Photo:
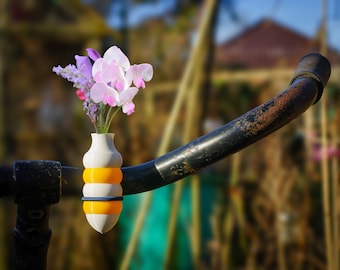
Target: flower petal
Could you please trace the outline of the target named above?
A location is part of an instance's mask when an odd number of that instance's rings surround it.
[[[129,83],[125,77],[125,73],[122,67],[115,63],[110,63],[112,64],[107,63],[104,58],[98,58],[94,63],[93,65],[92,72],[93,77],[96,82],[103,82],[108,84],[112,87],[115,87],[117,91],[122,91],[128,88],[131,84],[131,82]]]
[[[121,72],[119,67],[115,64],[107,65],[109,64],[105,63],[102,68],[101,75],[101,80],[104,82],[108,83],[116,80],[121,77]]]
[[[90,91],[90,96],[92,100],[96,103],[104,102],[102,103],[107,104],[108,104],[113,107],[117,105],[119,101],[119,96],[116,90],[106,84],[102,82],[98,82],[93,85]]]
[[[104,63],[105,63],[103,58],[98,58],[94,63],[92,69],[92,74],[93,78],[96,82],[100,82],[102,79],[102,71]]]
[[[112,46],[105,52],[103,57],[107,63],[108,62],[109,64],[114,63],[115,63],[124,69],[124,71],[127,71],[130,67],[130,62],[126,55],[116,46]]]
[[[132,114],[133,113],[134,113],[135,104],[133,102],[129,102],[129,103],[124,104],[122,108],[123,113],[126,113],[128,116]]]
[[[131,85],[128,85],[128,83],[125,77],[124,70],[123,72],[122,68],[115,64],[111,64],[103,69],[102,74],[102,78],[103,82],[110,83],[111,83],[111,86],[116,86],[117,90],[121,91],[126,89]],[[117,86],[118,84],[118,88]]]
[[[135,65],[131,66],[127,72],[126,75],[127,80],[131,85],[132,81],[136,87],[140,87],[145,88],[145,84],[144,81],[149,81],[152,79],[153,75],[153,69],[152,65],[145,63],[137,65]]]
[[[119,93],[119,101],[118,106],[122,106],[127,103],[131,103],[134,97],[138,92],[138,88],[134,87],[131,87]]]
[[[145,83],[142,78],[143,77],[139,76],[133,80],[134,85],[139,88],[140,88],[140,87],[144,89],[145,87]]]
[[[83,90],[79,89],[77,91],[76,89],[76,94],[80,101],[81,100],[86,100],[85,92]]]
[[[153,76],[153,69],[152,65],[147,63],[143,63],[143,64],[138,65],[139,73],[142,77],[144,81],[148,81],[147,82],[151,80]]]
[[[87,48],[86,50],[88,55],[91,60],[95,61],[99,58],[101,58],[101,54],[100,56],[99,52],[92,48]]]
[[[92,75],[92,65],[88,57],[87,56],[83,56],[75,55],[77,69],[81,72],[82,75],[88,79],[90,79]]]

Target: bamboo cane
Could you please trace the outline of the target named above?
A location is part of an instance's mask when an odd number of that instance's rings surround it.
[[[338,176],[339,171],[338,166],[338,158],[334,155],[331,160],[332,178],[331,176],[332,204],[332,210],[333,232],[333,247],[334,265],[335,269],[339,269],[340,266],[339,261],[339,227],[338,212],[339,208],[338,205],[339,201],[338,196],[339,195]],[[336,121],[334,121],[332,127],[331,131],[332,139],[332,144],[335,150],[336,148],[337,150],[337,130]]]
[[[207,10],[199,27],[197,41],[195,45],[192,49],[190,57],[184,72],[184,74],[179,86],[174,105],[170,114],[169,119],[164,132],[161,143],[157,152],[157,156],[160,156],[166,153],[171,140],[177,118],[181,107],[195,67],[195,59],[197,59],[201,52],[201,48],[205,37],[204,33],[208,31],[212,12],[217,1],[212,0],[207,2]],[[149,192],[144,195],[144,198],[140,210],[136,219],[136,224],[133,231],[127,250],[123,258],[121,266],[121,270],[127,269],[130,264],[131,259],[135,250],[139,235],[143,225],[144,219],[146,215],[150,205],[152,197],[152,192]]]
[[[333,213],[332,215],[331,203],[333,202],[331,199],[330,184],[329,167],[329,163],[327,159],[327,147],[329,144],[328,136],[327,119],[327,95],[325,95],[321,101],[321,137],[322,155],[321,170],[322,176],[323,198],[324,222],[325,229],[326,247],[327,264],[327,268],[331,270],[339,268],[334,268],[336,263],[334,255],[335,251],[334,242],[334,231],[332,221]],[[320,50],[323,55],[327,55],[327,37],[326,30],[327,12],[328,0],[321,0],[322,8],[322,16],[320,38],[321,47]]]
[[[197,66],[199,67],[196,71],[194,75],[196,75],[193,81],[193,86],[189,89],[186,103],[187,113],[184,130],[183,143],[187,143],[194,138],[198,136],[197,126],[199,125],[199,119],[197,116],[197,112],[201,110],[195,106],[202,104],[198,100],[198,95],[202,77],[201,70],[202,60],[204,54],[202,51],[202,55],[197,60]],[[193,200],[193,217],[192,228],[193,228],[191,240],[192,244],[193,257],[194,265],[198,265],[200,240],[199,217],[199,180],[197,174],[191,181],[193,189],[192,188]],[[183,187],[183,183],[179,182],[175,183],[175,187],[170,218],[168,234],[168,243],[165,264],[165,268],[169,270],[173,242],[175,234],[176,223],[180,200]]]
[[[206,57],[208,47],[206,43],[209,42],[208,35],[209,35],[207,27],[203,32],[199,32],[200,36],[204,37],[200,46],[201,50],[199,55],[195,59],[195,67],[196,67],[191,76],[191,88],[188,84],[186,105],[187,113],[184,130],[183,143],[187,143],[199,135],[199,125],[201,110],[201,101],[199,97],[199,94],[204,77],[204,61]],[[197,175],[192,178],[191,184],[192,186],[192,204],[193,208],[192,227],[192,234],[191,236],[193,261],[196,270],[199,264],[200,248],[200,230],[199,197],[199,180]],[[168,236],[168,243],[165,264],[165,269],[169,269],[173,242],[175,234],[176,221],[183,184],[181,183],[176,183],[175,188],[170,218]],[[213,16],[213,9],[207,11],[209,17]]]
[[[332,222],[331,218],[332,218],[330,206],[330,196],[329,173],[329,166],[327,158],[327,147],[328,143],[327,132],[327,121],[326,96],[325,94],[321,102],[321,134],[322,156],[321,168],[322,176],[323,207],[324,215],[325,237],[326,241],[326,245],[327,265],[329,270],[335,269],[334,266],[334,259],[332,254],[333,252],[332,227]]]
[[[304,140],[305,158],[304,165],[305,171],[300,171],[298,177],[303,179],[304,186],[302,196],[303,196],[302,205],[301,218],[299,224],[300,230],[301,232],[298,236],[297,243],[298,241],[298,250],[302,255],[304,260],[306,257],[306,239],[307,241],[306,232],[308,231],[310,211],[310,205],[311,200],[310,195],[310,180],[313,176],[315,172],[312,157],[312,146],[315,142],[314,133],[314,118],[313,116],[315,111],[313,107],[305,112],[303,119],[303,133],[305,138]],[[302,269],[303,259],[296,263],[296,269]]]
[[[234,194],[231,194],[230,198],[231,198],[227,212],[226,216],[223,222],[223,229],[224,227],[223,233],[225,241],[222,243],[221,260],[221,269],[228,269],[229,263],[232,235],[233,230],[235,227],[237,222],[236,221],[238,218],[238,221],[243,228],[244,224],[244,218],[242,214],[243,210],[243,204],[239,194],[238,193]],[[232,193],[237,187],[239,177],[241,161],[241,154],[238,152],[233,155],[231,161],[231,166],[230,189]]]

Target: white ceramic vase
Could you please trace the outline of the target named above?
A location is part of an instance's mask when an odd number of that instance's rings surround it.
[[[122,173],[121,169],[122,163],[122,156],[117,150],[114,144],[114,133],[106,133],[102,134],[92,133],[91,135],[92,141],[89,150],[84,154],[83,159],[84,170],[83,175],[83,179],[85,183],[83,187],[83,209],[90,225],[97,231],[102,234],[112,229],[117,222],[122,208],[122,188],[120,184],[122,180]]]

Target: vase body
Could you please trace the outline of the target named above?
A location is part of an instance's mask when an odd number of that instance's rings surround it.
[[[120,184],[122,180],[122,173],[121,169],[122,163],[122,157],[114,145],[114,133],[106,133],[102,134],[92,133],[90,138],[92,139],[90,149],[83,155],[83,166],[84,164],[83,179],[84,183],[83,190],[83,210],[90,225],[97,231],[102,234],[112,229],[117,222],[122,209],[122,188]]]

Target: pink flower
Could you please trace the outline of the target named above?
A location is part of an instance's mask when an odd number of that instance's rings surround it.
[[[138,93],[138,88],[134,87],[131,87],[125,90],[120,93],[119,94],[119,98],[120,100],[118,104],[120,106],[122,106],[123,113],[127,113],[125,114],[130,115],[134,112],[135,105],[132,100],[133,100],[134,96]]]
[[[129,83],[133,82],[135,86],[139,88],[140,87],[144,89],[145,87],[145,81],[149,81],[152,79],[153,75],[153,69],[151,65],[149,64],[144,63],[144,64],[135,65],[131,66],[127,72],[126,76]]]
[[[76,94],[80,101],[81,100],[86,100],[86,96],[84,91],[80,89],[79,88],[76,92]]]
[[[102,82],[97,82],[99,83],[95,83],[91,89],[91,98],[95,103],[99,103],[102,102],[103,104],[107,104],[112,107],[118,106],[117,105],[119,101],[119,96],[117,91],[108,85]]]
[[[153,76],[153,69],[151,65],[145,63],[131,66],[128,57],[116,46],[112,46],[104,53],[103,57],[94,49],[88,47],[87,51],[88,56],[75,55],[76,65],[69,65],[64,68],[58,66],[52,68],[55,73],[72,82],[77,89],[76,94],[80,100],[84,101],[84,109],[94,125],[97,133],[103,133],[108,132],[112,118],[121,107],[124,114],[130,115],[134,113],[135,105],[132,100],[138,92],[140,88],[145,88],[145,83],[151,80]],[[116,111],[106,110],[106,105],[113,107],[118,107]]]
[[[149,64],[143,64],[130,66],[130,62],[124,53],[116,46],[111,46],[104,54],[102,58],[100,57],[95,60],[92,69],[92,75],[95,82],[90,91],[91,99],[96,103],[102,102],[113,107],[117,106],[122,107],[124,113],[131,115],[134,111],[133,97],[138,93],[138,88],[145,88],[145,81],[151,81],[153,74],[153,67]],[[131,88],[132,83],[136,86]]]
[[[98,58],[94,63],[92,70],[92,75],[96,83],[101,82],[108,84],[112,87],[116,89],[117,91],[121,91],[129,87],[128,82],[125,77],[124,71],[123,71],[121,67],[114,63],[109,64],[104,58]]]
[[[104,53],[103,58],[108,64],[110,64],[114,63],[121,67],[124,71],[127,71],[130,67],[130,62],[126,55],[116,46],[112,46]]]

